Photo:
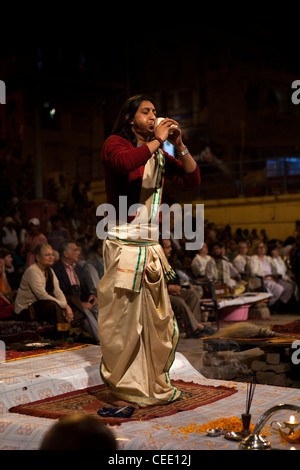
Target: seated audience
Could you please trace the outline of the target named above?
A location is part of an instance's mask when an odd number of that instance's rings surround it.
[[[262,241],[258,241],[254,248],[256,254],[254,254],[250,257],[249,266],[249,284],[252,289],[262,288],[262,281],[265,288],[272,296],[269,300],[270,307],[274,309],[279,308],[281,306],[280,302],[286,304],[290,298],[290,288],[287,288],[278,282],[278,273],[276,268],[270,257],[266,255],[266,249],[265,245]]]
[[[39,244],[35,249],[35,262],[29,266],[24,273],[16,296],[14,310],[16,319],[24,321],[37,320],[46,320],[53,324],[59,329],[62,324],[71,323],[79,319],[78,315],[75,316],[71,308],[68,304],[65,296],[60,288],[58,280],[52,268],[54,260],[53,248],[47,244]]]
[[[35,262],[35,258],[34,251],[37,246],[42,243],[48,243],[47,238],[42,232],[41,234],[40,225],[40,221],[36,218],[31,218],[28,223],[28,231],[26,235],[20,251],[21,256],[26,257],[26,261],[25,263],[27,267],[31,265]]]
[[[235,286],[240,283],[241,279],[241,276],[233,264],[229,259],[226,254],[225,248],[223,244],[221,244],[221,255],[223,260],[227,261],[229,265],[230,275],[231,279],[232,279]]]
[[[14,219],[9,216],[4,219],[4,224],[1,230],[1,245],[6,248],[10,251],[15,252],[17,249],[19,244],[19,240],[18,235],[16,229],[16,223]]]
[[[185,328],[186,337],[197,337],[206,336],[215,332],[211,329],[206,327],[200,323],[201,319],[201,307],[199,299],[199,294],[189,285],[187,289],[181,286],[178,276],[176,276],[176,280],[168,282],[167,286],[172,308],[176,317],[180,318],[183,321]],[[168,239],[162,239],[161,244],[167,259],[170,260],[172,249],[171,241]]]
[[[233,238],[231,238],[228,243],[228,248],[226,251],[226,256],[231,263],[238,254],[238,245],[237,241]]]
[[[87,273],[84,272],[83,267],[79,264],[79,260],[81,249],[74,240],[67,240],[62,242],[59,248],[60,259],[53,264],[53,269],[59,281],[60,286],[73,310],[79,311],[85,315],[84,326],[91,336],[97,343],[99,342],[98,331],[98,305],[97,298],[94,291],[91,291],[91,285],[87,279]]]
[[[191,264],[191,269],[192,273],[195,278],[196,279],[200,279],[200,280],[205,278],[205,271],[207,262],[211,259],[211,257],[208,253],[208,248],[206,243],[204,242],[202,247],[194,257]]]
[[[240,293],[245,289],[244,285],[240,281],[240,276],[232,265],[227,258],[223,256],[224,249],[220,243],[214,243],[210,248],[211,260],[208,261],[206,267],[205,276],[207,280],[212,281],[223,284],[228,288],[229,292],[236,295]]]
[[[286,239],[283,243],[283,245],[280,250],[280,255],[284,258],[282,259],[287,260],[288,263],[289,261],[290,253],[292,249],[295,244],[296,240],[294,237],[289,236]]]
[[[12,290],[13,291],[17,290],[19,287],[22,275],[15,267],[13,261],[13,257],[10,251],[5,248],[0,248],[0,259],[4,260],[6,278]]]
[[[14,306],[13,308],[14,293],[10,285],[6,275],[5,262],[4,255],[2,258],[0,255],[0,319],[11,317],[13,314]],[[8,251],[3,247],[0,251],[3,250]]]
[[[69,240],[71,238],[70,233],[67,229],[63,227],[63,223],[62,218],[58,215],[54,215],[50,217],[50,220],[52,228],[52,229],[47,235],[48,243],[52,246],[54,250],[58,251],[61,242],[65,240]]]
[[[238,245],[238,250],[239,254],[235,257],[233,261],[233,265],[244,280],[247,280],[249,275],[248,270],[249,261],[248,248],[246,241],[240,241]]]
[[[294,304],[299,301],[299,292],[298,287],[296,283],[288,273],[287,267],[284,261],[280,255],[279,257],[279,249],[277,245],[271,245],[268,250],[268,254],[271,258],[271,263],[275,268],[279,277],[277,282],[284,287],[285,291],[284,296],[283,294],[280,300],[286,304],[291,301]]]
[[[4,295],[6,297],[10,297],[12,293],[12,290],[7,279],[5,268],[5,260],[2,258],[0,258],[0,293]]]
[[[103,244],[103,240],[97,238],[94,242],[92,249],[92,253],[90,258],[86,262],[83,267],[84,271],[88,272],[90,278],[92,282],[91,291],[97,291],[98,284],[100,280],[104,275],[104,271],[103,250],[102,252]]]

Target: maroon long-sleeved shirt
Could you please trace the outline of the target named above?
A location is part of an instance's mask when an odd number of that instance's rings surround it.
[[[101,153],[101,161],[104,167],[107,203],[112,204],[118,211],[119,203],[119,196],[128,196],[128,207],[139,202],[141,187],[145,164],[151,156],[151,152],[146,144],[139,147],[135,147],[127,140],[117,135],[111,135],[104,143]],[[175,183],[190,188],[197,188],[200,184],[200,172],[198,167],[191,173],[186,173],[183,168],[182,162],[164,152],[165,158],[165,176]]]

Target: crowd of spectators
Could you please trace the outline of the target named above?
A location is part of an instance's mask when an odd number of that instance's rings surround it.
[[[233,234],[230,226],[218,228],[216,224],[206,222],[204,230],[204,245],[197,253],[185,251],[181,245],[177,248],[176,257],[178,266],[186,272],[192,280],[217,282],[224,285],[227,293],[235,295],[242,294],[245,290],[254,291],[266,291],[273,295],[269,299],[271,310],[280,313],[299,312],[300,259],[300,223],[296,220],[295,227],[295,232],[284,240],[269,238],[265,230],[261,230],[258,235],[256,228],[251,231],[238,229]]]
[[[57,212],[46,220],[40,220],[36,215],[25,222],[21,204],[15,204],[8,215],[0,219],[0,320],[46,320],[55,325],[58,330],[66,330],[71,327],[83,329],[96,344],[98,340],[97,305],[96,291],[97,285],[104,272],[101,255],[102,243],[96,236],[95,227],[98,222],[95,205],[91,198],[88,183],[82,188],[76,183],[71,191],[62,177],[57,185],[51,185],[48,181],[48,188],[52,190],[51,199],[57,205]]]
[[[35,216],[24,225],[18,211],[2,219],[0,235],[0,298],[5,301],[0,306],[0,319],[46,319],[53,322],[62,329],[78,325],[97,343],[98,339],[97,330],[97,285],[104,273],[102,253],[102,241],[97,238],[95,229],[97,224],[96,208],[85,185],[85,193],[80,193],[79,186],[73,186],[72,203],[64,198],[65,191],[61,190],[57,214],[51,216],[41,228],[41,221]],[[203,284],[207,281],[222,284],[229,295],[237,295],[246,290],[267,291],[273,295],[269,298],[270,309],[282,313],[299,312],[300,256],[300,223],[296,221],[295,232],[285,240],[269,239],[265,231],[237,229],[233,234],[230,225],[220,228],[215,223],[205,222],[203,247],[198,251],[186,251],[183,240],[161,240],[162,247],[176,273],[176,280],[168,283],[168,289],[172,307],[187,337],[199,337],[214,332],[202,324],[208,318],[199,301],[203,295]],[[3,313],[8,301],[12,308],[10,317]],[[42,270],[44,277],[38,277]]]

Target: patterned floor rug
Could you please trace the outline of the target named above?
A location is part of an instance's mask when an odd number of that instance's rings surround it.
[[[65,343],[54,345],[50,342],[48,343],[46,342],[42,343],[37,342],[33,343],[26,343],[26,345],[22,345],[14,349],[7,349],[5,355],[5,362],[13,361],[21,359],[26,359],[30,357],[35,357],[50,354],[69,351],[70,350],[79,349],[88,346],[87,344],[75,343]]]
[[[233,387],[218,386],[218,387],[201,385],[191,382],[173,381],[172,384],[182,391],[181,397],[176,401],[170,404],[140,408],[134,411],[130,418],[102,418],[97,414],[97,410],[106,406],[112,406],[106,401],[109,393],[108,388],[104,385],[97,386],[90,388],[76,391],[27,404],[19,405],[8,410],[13,413],[19,413],[34,416],[58,419],[71,414],[80,413],[92,415],[97,417],[108,424],[117,425],[127,421],[135,421],[146,420],[171,415],[175,413],[194,409],[200,406],[206,405],[236,393],[238,391]]]
[[[42,336],[49,333],[53,332],[55,329],[53,325],[45,321],[32,321],[6,320],[4,321],[0,321],[0,340],[4,341],[6,345],[7,344],[25,340],[30,341],[40,341]]]

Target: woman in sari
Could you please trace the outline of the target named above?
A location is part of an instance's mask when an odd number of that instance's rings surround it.
[[[74,319],[73,313],[61,289],[57,278],[52,268],[54,261],[54,253],[52,247],[46,243],[41,243],[35,249],[35,261],[31,266],[27,268],[22,277],[15,301],[15,318],[22,321],[39,320],[46,320],[54,324],[58,330],[65,330],[70,328],[70,324]]]
[[[128,207],[140,203],[146,211],[146,217],[142,209],[111,225],[104,243],[103,252],[105,268],[105,273],[98,286],[99,314],[99,336],[103,356],[100,369],[101,375],[111,392],[111,403],[116,405],[131,404],[142,407],[169,403],[179,398],[181,392],[172,385],[169,375],[169,370],[175,357],[175,351],[178,340],[178,327],[171,306],[167,291],[166,280],[171,278],[173,274],[158,240],[158,221],[164,176],[185,187],[194,188],[200,184],[200,174],[197,164],[182,141],[181,131],[176,121],[166,118],[157,124],[156,108],[152,99],[142,95],[138,95],[127,100],[123,107],[111,136],[105,141],[101,154],[101,160],[104,167],[107,199],[107,203],[113,205],[118,215],[120,197],[125,195]],[[161,150],[166,139],[175,146],[179,160],[172,157]]]

